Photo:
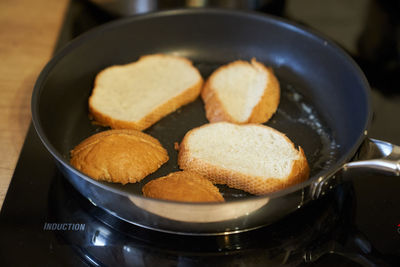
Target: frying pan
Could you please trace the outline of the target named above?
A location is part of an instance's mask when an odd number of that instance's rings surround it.
[[[187,9],[160,12],[118,20],[102,26],[79,37],[57,53],[40,74],[34,89],[32,99],[32,115],[35,128],[42,142],[54,158],[60,170],[78,191],[95,205],[114,216],[133,224],[159,231],[193,235],[213,235],[242,232],[270,224],[316,200],[337,184],[351,177],[351,170],[355,168],[373,169],[399,175],[400,171],[400,148],[382,141],[366,138],[371,116],[369,85],[363,74],[353,60],[331,41],[303,27],[280,18],[254,13],[213,9]],[[69,163],[69,151],[86,137],[106,129],[91,123],[88,114],[87,102],[97,73],[108,66],[136,61],[142,54],[165,53],[180,55],[192,60],[205,79],[220,65],[239,59],[249,60],[253,57],[273,68],[281,84],[281,101],[277,112],[267,124],[283,132],[296,144],[304,149],[311,168],[310,180],[277,192],[261,196],[252,196],[241,191],[219,186],[226,203],[183,203],[146,198],[141,195],[141,187],[151,180],[177,170],[177,153],[174,149],[174,142],[180,142],[187,131],[207,122],[202,101],[198,99],[164,118],[145,131],[159,140],[168,151],[171,160],[157,171],[137,184],[121,185],[95,181],[72,167]]]

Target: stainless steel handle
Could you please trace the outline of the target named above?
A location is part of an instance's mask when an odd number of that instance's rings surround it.
[[[328,191],[345,180],[352,179],[353,176],[350,173],[351,170],[356,169],[372,170],[389,174],[400,176],[400,146],[395,145],[387,142],[370,138],[367,138],[359,149],[354,161],[345,164],[339,169],[325,176],[322,176],[312,183],[310,187],[310,193],[311,199],[316,199],[323,195]]]
[[[400,177],[400,146],[395,145],[390,143],[370,138],[365,140],[358,153],[357,161],[347,163],[343,166],[343,170],[345,171],[353,169],[369,169],[379,171],[386,173],[395,175]]]

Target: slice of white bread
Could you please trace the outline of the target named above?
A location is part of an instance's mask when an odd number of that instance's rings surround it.
[[[148,175],[154,172],[169,159],[167,151],[162,146],[157,139],[149,135],[139,131],[130,129],[122,129],[120,130],[111,130],[100,132],[89,137],[84,140],[71,151],[70,163],[77,169],[94,179],[98,180],[125,184],[138,182]]]
[[[113,66],[107,68],[100,72],[96,77],[92,94],[89,99],[89,111],[91,115],[98,124],[116,129],[121,128],[126,128],[139,130],[143,130],[149,127],[165,116],[182,106],[195,100],[199,95],[203,84],[203,80],[198,70],[193,66],[191,61],[185,58],[177,56],[160,54],[142,56],[138,61],[129,64]]]
[[[309,175],[309,167],[304,152],[301,148],[297,150],[292,142],[282,133],[272,128],[258,124],[239,125],[226,122],[219,122],[204,125],[189,131],[183,139],[179,147],[178,162],[181,169],[197,172],[206,177],[214,183],[225,184],[230,187],[243,190],[258,195],[276,191],[306,180]]]
[[[269,120],[276,111],[280,100],[280,88],[279,83],[272,70],[253,58],[250,62],[239,60],[220,67],[212,73],[205,84],[201,94],[203,100],[205,104],[206,116],[210,122],[226,121],[240,124],[249,123],[263,123]]]

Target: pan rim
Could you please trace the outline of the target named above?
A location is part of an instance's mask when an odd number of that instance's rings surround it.
[[[250,196],[243,199],[239,199],[229,200],[229,202],[237,202],[250,201],[261,198],[275,198],[292,193],[301,189],[304,189],[322,177],[327,177],[339,169],[353,158],[362,143],[366,137],[372,120],[371,97],[370,86],[363,72],[353,59],[341,47],[319,32],[307,27],[277,16],[261,13],[254,11],[241,11],[228,9],[214,8],[188,8],[184,9],[174,9],[161,11],[124,18],[118,19],[104,24],[94,28],[73,39],[58,51],[53,56],[40,73],[35,83],[32,94],[31,103],[32,120],[35,129],[41,141],[46,148],[56,160],[69,170],[92,184],[126,197],[133,196],[155,201],[168,202],[184,205],[221,205],[221,203],[189,203],[173,201],[154,199],[149,198],[112,187],[95,180],[91,178],[72,167],[57,149],[55,149],[45,134],[39,119],[39,113],[38,104],[42,90],[48,75],[61,59],[78,47],[83,44],[86,40],[120,26],[137,21],[163,17],[195,15],[226,15],[250,18],[257,20],[261,20],[287,28],[292,31],[300,32],[332,48],[345,60],[350,64],[359,78],[365,90],[367,112],[363,130],[350,148],[331,166],[327,169],[321,171],[316,175],[303,182],[275,192],[259,196]]]

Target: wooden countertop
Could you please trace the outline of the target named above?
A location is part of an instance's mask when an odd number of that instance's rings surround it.
[[[30,105],[31,94],[35,81],[41,70],[51,57],[68,4],[69,0],[1,0],[0,5],[0,57],[1,61],[0,68],[0,208],[2,205],[19,156],[31,118]]]

